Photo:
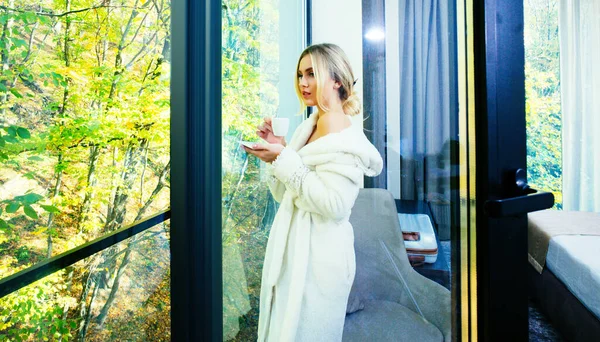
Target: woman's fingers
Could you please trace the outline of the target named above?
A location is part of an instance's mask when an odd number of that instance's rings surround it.
[[[264,123],[260,125],[264,128],[264,130],[271,132],[272,132],[272,127],[271,122],[272,122],[270,117],[265,117],[264,119]]]
[[[245,146],[244,147],[247,153],[254,155],[263,161],[269,163],[273,161],[279,154],[284,147],[278,144],[267,144],[269,143],[263,144],[257,143],[252,146],[253,148],[251,149]]]
[[[264,123],[260,125],[259,124],[258,129],[261,131],[266,133],[271,132],[272,132],[272,128],[270,124]]]
[[[272,128],[271,124],[267,123],[265,123],[263,127],[264,127],[264,130],[271,132],[272,132]]]

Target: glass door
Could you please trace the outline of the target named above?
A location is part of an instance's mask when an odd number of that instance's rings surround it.
[[[240,141],[260,142],[256,132],[264,117],[288,118],[291,124],[285,141],[291,142],[293,134],[310,115],[319,115],[316,106],[304,111],[295,89],[298,60],[303,49],[312,44],[333,43],[343,50],[354,72],[354,88],[361,101],[361,113],[351,118],[352,123],[376,148],[383,161],[383,170],[378,176],[361,178],[349,218],[354,241],[349,267],[355,267],[350,291],[344,293],[343,340],[468,340],[476,316],[474,267],[476,262],[473,201],[474,170],[468,166],[474,157],[473,124],[473,107],[467,96],[473,94],[467,50],[473,47],[465,38],[472,25],[466,22],[473,19],[470,3],[461,1],[433,4],[416,1],[368,1],[347,3],[343,1],[298,1],[284,4],[278,0],[231,2],[226,0],[222,3],[221,72],[222,91],[221,122],[222,334],[223,341],[245,341],[259,338],[259,318],[279,316],[267,305],[268,315],[260,311],[265,292],[261,293],[263,268],[268,242],[276,233],[282,209],[282,198],[269,189],[268,182],[273,179],[272,166],[241,149]],[[299,249],[298,241],[286,235],[282,247],[286,254]],[[284,286],[278,281],[270,291],[282,294]],[[295,336],[302,333],[306,321],[299,320]],[[308,211],[312,220],[323,220],[321,213]],[[313,239],[307,253],[317,253]],[[300,291],[304,301],[310,294]],[[330,20],[333,12],[340,20]],[[304,143],[295,146],[296,154]],[[315,230],[318,226],[302,227]]]
[[[477,181],[475,185],[476,192],[477,228],[477,303],[478,311],[477,328],[474,334],[480,338],[499,341],[528,339],[528,263],[528,235],[531,239],[531,227],[528,228],[528,214],[552,207],[554,203],[554,194],[530,187],[527,181],[526,111],[525,93],[525,59],[523,35],[523,1],[489,1],[474,6],[474,47],[475,93],[476,165]],[[549,145],[545,149],[552,150]]]

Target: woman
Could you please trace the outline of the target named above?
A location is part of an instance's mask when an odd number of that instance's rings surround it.
[[[355,274],[354,240],[353,229],[348,220],[364,176],[376,176],[381,172],[383,161],[377,150],[368,140],[359,126],[354,126],[348,117],[360,113],[360,102],[353,90],[354,77],[346,55],[338,46],[331,44],[321,44],[308,47],[300,56],[297,68],[296,92],[304,106],[316,106],[318,110],[300,125],[287,146],[284,138],[273,135],[269,119],[259,126],[258,135],[269,143],[255,145],[253,149],[244,147],[247,152],[256,156],[270,165],[269,187],[275,199],[281,204],[275,217],[268,241],[262,276],[258,341],[341,341],[348,298]]]

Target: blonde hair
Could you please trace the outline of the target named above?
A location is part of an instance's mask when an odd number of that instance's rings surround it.
[[[344,113],[350,116],[360,114],[362,107],[360,100],[353,89],[355,81],[353,72],[347,56],[339,46],[329,43],[310,45],[303,51],[298,60],[296,71],[299,69],[301,60],[307,55],[311,58],[313,70],[317,83],[317,105],[327,111],[329,109],[323,104],[322,91],[327,77],[322,77],[328,73],[335,82],[339,82],[342,85],[338,89],[338,94],[341,101]],[[295,87],[297,95],[301,103],[302,111],[306,107],[303,101],[302,93],[300,89],[299,78],[295,76]]]

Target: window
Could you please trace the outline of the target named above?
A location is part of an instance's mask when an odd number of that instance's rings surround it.
[[[304,18],[302,1],[287,2],[272,0],[258,2],[248,1],[239,2],[224,0],[222,15],[223,30],[222,43],[223,140],[222,165],[223,279],[223,340],[256,341],[258,321],[258,307],[262,266],[268,235],[277,207],[265,183],[265,164],[253,156],[247,155],[240,145],[240,140],[259,141],[255,128],[268,116],[286,117],[290,119],[290,133],[304,119],[294,88],[297,59],[304,46],[303,38]]]
[[[526,102],[528,173],[529,182],[533,188],[551,192],[555,195],[555,208],[562,209],[562,122],[559,53],[558,9],[558,1],[525,1],[524,5],[525,13],[524,21],[525,25],[525,50]]]
[[[127,0],[119,2],[94,2],[74,0],[49,1],[9,0],[0,9],[0,52],[2,67],[0,82],[0,279],[117,230],[169,207],[170,31],[170,0]],[[119,340],[129,338],[130,330],[122,322],[133,317],[150,317],[152,312],[163,311],[167,318],[156,322],[158,331],[169,333],[169,280],[163,276],[168,269],[168,224],[160,225],[160,232],[148,232],[130,239],[136,243],[121,243],[43,279],[31,286],[0,299],[0,334],[12,339],[36,338],[41,331],[45,337],[61,339],[81,333],[81,326],[91,324],[105,327],[103,331],[90,334]],[[138,291],[140,273],[156,276],[157,286],[137,298],[138,304],[120,299],[125,291]],[[24,307],[32,309],[33,314],[19,322],[10,319]]]

